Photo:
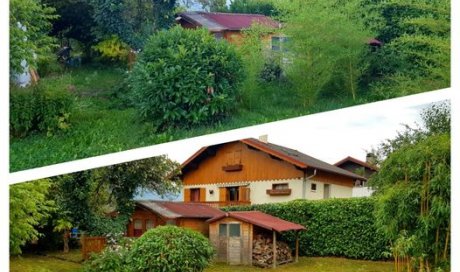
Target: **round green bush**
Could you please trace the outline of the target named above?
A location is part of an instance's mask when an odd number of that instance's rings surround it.
[[[208,239],[198,232],[191,230],[174,226],[160,226],[149,230],[133,243],[127,262],[129,265],[129,271],[134,271],[179,272],[192,272],[203,271],[214,255],[214,251]]]
[[[140,56],[129,77],[130,88],[133,92],[132,99],[142,118],[152,121],[158,130],[176,127],[188,127],[202,123],[215,121],[225,116],[231,109],[235,108],[239,84],[244,80],[243,64],[233,45],[223,41],[218,41],[204,29],[190,30],[177,27],[168,30],[161,31],[149,38]]]

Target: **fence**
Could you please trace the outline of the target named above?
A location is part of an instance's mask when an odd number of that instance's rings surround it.
[[[91,237],[83,236],[81,239],[81,243],[82,245],[81,250],[83,257],[84,260],[88,259],[91,253],[98,253],[102,251],[105,247],[106,243],[106,238],[104,237]]]

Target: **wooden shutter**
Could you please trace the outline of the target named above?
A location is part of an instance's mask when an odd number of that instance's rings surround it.
[[[227,197],[226,195],[227,191],[225,187],[221,187],[220,189],[219,187],[219,200],[220,202],[224,202],[227,201]]]
[[[200,197],[200,202],[206,202],[206,188],[200,188],[199,199]]]
[[[189,188],[185,188],[184,191],[184,202],[190,202],[190,190]]]
[[[250,188],[246,186],[247,187],[239,187],[239,201],[250,201]]]

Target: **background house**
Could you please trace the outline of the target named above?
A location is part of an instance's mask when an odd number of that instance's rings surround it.
[[[241,31],[250,27],[255,23],[266,26],[275,30],[279,28],[280,24],[269,17],[264,15],[256,14],[223,13],[213,12],[191,11],[179,13],[176,18],[176,22],[185,28],[193,28],[191,29],[202,27],[206,28],[218,39],[224,39],[232,43],[239,44],[241,41],[242,35]],[[270,39],[271,36],[266,38]]]
[[[353,187],[357,180],[366,180],[364,177],[312,157],[292,149],[255,139],[251,138],[211,146],[203,147],[182,164],[183,193],[185,202],[203,202],[218,206],[282,202],[297,199],[315,199],[351,197]]]
[[[138,237],[148,230],[157,226],[169,224],[191,229],[201,233],[207,237],[209,232],[209,225],[206,220],[225,214],[218,209],[205,205],[197,203],[185,203],[173,202],[153,201],[143,200],[135,202],[135,209],[131,217],[127,227],[127,237]]]
[[[355,158],[349,156],[345,158],[334,164],[336,166],[351,172],[361,175],[367,179],[372,175],[378,171],[378,167],[375,164],[375,159],[373,154],[366,154],[366,161],[362,161]],[[367,186],[367,180],[357,180],[353,189],[352,194],[353,197],[366,197],[371,196],[374,191]]]

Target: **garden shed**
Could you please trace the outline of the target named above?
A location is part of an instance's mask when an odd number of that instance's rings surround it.
[[[277,234],[289,231],[295,231],[296,236],[295,251],[295,261],[298,262],[299,243],[298,236],[298,232],[302,230],[307,230],[304,226],[269,215],[259,211],[240,211],[238,212],[229,212],[208,220],[209,224],[209,237],[211,242],[216,249],[217,253],[216,257],[218,261],[234,264],[254,265],[264,267],[270,266],[275,267],[280,264],[291,262],[292,258],[291,250],[287,244],[277,241]]]
[[[221,210],[212,207],[208,205],[196,203],[188,203],[145,200],[135,201],[135,208],[127,227],[127,237],[138,237],[140,236],[149,229],[162,225],[175,225],[181,227],[192,229],[201,233],[207,237],[208,235],[208,224],[206,220],[225,214]]]

